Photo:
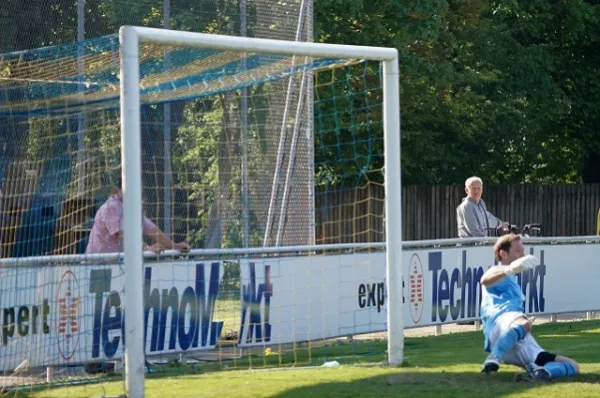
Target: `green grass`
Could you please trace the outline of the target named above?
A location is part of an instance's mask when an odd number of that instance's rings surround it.
[[[215,311],[213,317],[213,321],[223,321],[223,332],[226,333],[230,331],[239,331],[241,321],[240,317],[241,307],[239,296],[239,291],[230,293],[227,298],[217,300],[215,304]]]
[[[318,365],[337,356],[342,364],[339,368],[313,368],[246,370],[217,370],[213,367],[171,369],[175,373],[149,376],[146,382],[146,397],[409,397],[457,397],[461,396],[526,397],[554,396],[559,397],[593,397],[600,395],[600,321],[590,321],[537,325],[533,331],[542,346],[551,351],[574,357],[580,364],[582,373],[577,377],[544,383],[513,382],[512,378],[520,369],[506,364],[499,373],[486,376],[479,372],[484,357],[482,332],[455,333],[436,337],[409,338],[405,340],[405,365],[399,369],[372,364],[385,358],[385,342],[374,341],[341,343],[319,348],[297,350],[296,355],[291,351],[280,355],[247,357],[228,365],[246,369],[251,359],[254,367],[267,367],[271,365],[302,363]],[[15,397],[83,397],[121,394],[123,390],[122,379],[77,387],[52,388],[9,395]]]

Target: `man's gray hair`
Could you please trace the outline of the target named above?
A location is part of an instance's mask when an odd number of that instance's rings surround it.
[[[465,187],[467,188],[471,186],[474,182],[478,182],[483,185],[482,179],[476,176],[472,176],[465,181]]]

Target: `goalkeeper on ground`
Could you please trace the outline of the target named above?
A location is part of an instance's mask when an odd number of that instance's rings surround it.
[[[531,333],[533,318],[529,319],[524,313],[523,308],[524,296],[515,275],[519,273],[536,267],[540,262],[533,256],[524,254],[524,248],[519,235],[509,234],[499,238],[494,247],[495,256],[498,264],[488,269],[481,278],[482,291],[481,314],[485,339],[484,348],[489,355],[483,364],[482,372],[487,373],[498,371],[501,362],[511,364],[525,368],[529,377],[535,380],[544,380],[575,375],[579,373],[579,365],[570,358],[550,353],[541,348]]]

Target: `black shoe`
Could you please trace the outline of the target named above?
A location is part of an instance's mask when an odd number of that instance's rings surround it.
[[[493,354],[490,354],[486,359],[483,364],[481,372],[488,374],[492,372],[495,372],[499,370],[500,366],[500,362],[497,357]]]

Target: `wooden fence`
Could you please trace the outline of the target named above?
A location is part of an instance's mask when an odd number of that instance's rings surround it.
[[[501,219],[520,226],[529,223],[541,223],[543,236],[572,236],[593,235],[597,233],[598,214],[600,207],[600,184],[576,184],[546,185],[528,184],[526,185],[494,185],[484,186],[483,198],[487,204],[488,210]],[[332,192],[316,192],[316,230],[317,243],[343,243],[377,241],[383,240],[384,190],[381,185],[369,184],[368,186],[351,190]],[[414,240],[450,238],[457,237],[456,209],[465,195],[463,186],[423,186],[405,186],[402,191],[403,211],[403,240]]]

